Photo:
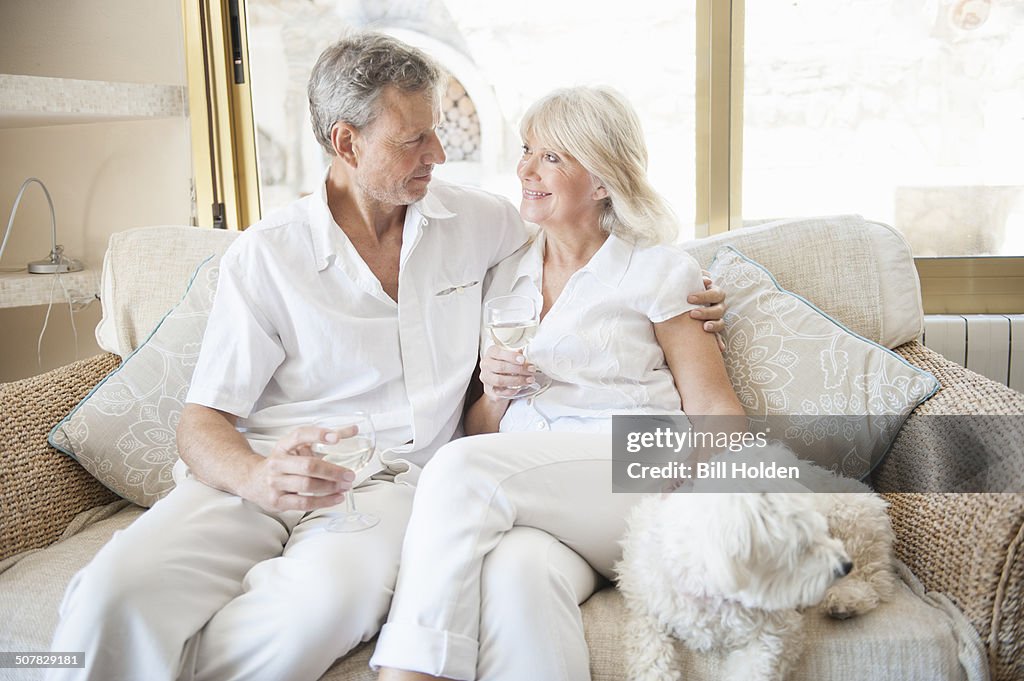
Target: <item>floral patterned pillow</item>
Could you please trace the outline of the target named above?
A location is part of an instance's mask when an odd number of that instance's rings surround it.
[[[929,373],[915,367],[891,351],[852,332],[796,294],[782,289],[766,269],[729,246],[718,252],[709,269],[716,284],[726,292],[727,304],[724,359],[733,387],[750,419],[768,431],[769,439],[781,440],[801,456],[849,477],[863,478],[881,461],[909,413],[936,392],[940,383]]]
[[[150,506],[173,489],[172,469],[177,459],[176,430],[197,359],[216,287],[220,257],[212,255],[198,267],[183,298],[160,322],[146,341],[82,400],[50,433],[49,441],[51,445],[74,458],[99,481],[119,495],[141,506]]]

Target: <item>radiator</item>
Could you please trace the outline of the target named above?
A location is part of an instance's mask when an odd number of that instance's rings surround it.
[[[1024,392],[1024,315],[925,315],[923,344],[958,364],[1019,391]]]

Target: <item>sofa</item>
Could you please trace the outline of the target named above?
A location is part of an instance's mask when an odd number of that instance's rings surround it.
[[[994,679],[1001,681],[1024,678],[1024,495],[1020,484],[1024,463],[1024,395],[949,362],[917,341],[923,321],[918,280],[908,245],[892,228],[854,216],[772,221],[685,245],[705,267],[723,245],[729,244],[773,273],[780,287],[792,291],[864,339],[891,349],[909,364],[923,368],[938,380],[938,390],[910,413],[868,481],[886,497],[895,533],[900,587],[895,598],[862,618],[836,622],[812,611],[807,614],[808,645],[792,679]],[[58,618],[57,608],[68,581],[118,529],[125,527],[147,509],[119,496],[99,481],[102,471],[91,472],[47,442],[52,429],[148,338],[151,331],[180,299],[197,264],[224,251],[234,234],[188,227],[146,227],[115,234],[105,257],[101,295],[104,315],[96,334],[106,352],[29,379],[0,385],[0,651],[47,651]],[[592,596],[582,607],[595,681],[625,679],[622,643],[623,602],[610,585]],[[375,679],[367,664],[374,643],[369,641],[335,664],[322,678],[333,681]],[[965,452],[983,451],[995,454],[994,475],[1003,483],[998,493],[963,475]],[[679,649],[685,679],[717,679],[722,659]],[[0,679],[40,679],[42,669],[0,669]]]

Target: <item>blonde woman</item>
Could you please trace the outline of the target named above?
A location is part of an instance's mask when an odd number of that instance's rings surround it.
[[[672,213],[646,179],[647,153],[637,115],[621,95],[607,88],[574,88],[554,92],[534,104],[522,121],[523,153],[517,171],[522,184],[521,216],[541,228],[536,238],[493,269],[485,299],[514,294],[534,299],[542,320],[529,347],[529,359],[485,341],[480,366],[484,394],[470,407],[465,423],[468,436],[441,448],[420,479],[404,544],[397,589],[371,665],[382,667],[381,679],[536,679],[545,681],[589,679],[589,662],[577,605],[600,583],[593,572],[610,578],[627,512],[639,496],[611,493],[611,414],[662,414],[743,415],[714,338],[690,317],[687,295],[704,289],[699,266],[688,254],[671,245],[677,230]],[[534,380],[536,365],[552,384],[534,397],[511,400],[512,387]],[[531,574],[531,563],[552,566],[549,574]],[[497,547],[505,554],[497,561],[488,555]],[[502,574],[490,574],[492,564],[501,566]]]

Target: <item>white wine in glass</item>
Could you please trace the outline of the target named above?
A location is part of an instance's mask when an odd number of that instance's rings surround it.
[[[505,349],[523,352],[525,358],[527,347],[535,335],[539,324],[539,310],[531,298],[518,295],[509,295],[491,299],[485,304],[484,319],[485,326],[494,342]],[[509,397],[513,399],[535,395],[547,388],[551,384],[551,379],[538,371],[534,376],[535,382],[511,387],[517,391]]]
[[[356,473],[368,464],[372,458],[375,448],[375,433],[370,416],[360,412],[317,420],[315,426],[340,431],[356,426],[357,432],[349,437],[342,437],[335,443],[315,443],[312,448],[315,453],[322,456],[325,461],[351,470]],[[353,532],[367,529],[379,523],[379,517],[358,511],[356,507],[354,497],[356,491],[354,487],[346,495],[346,511],[335,516],[328,524],[326,530],[333,532]]]

